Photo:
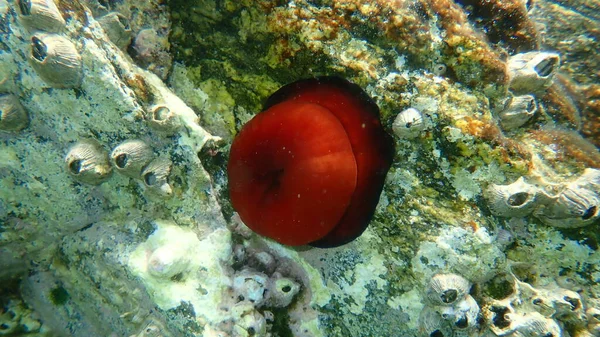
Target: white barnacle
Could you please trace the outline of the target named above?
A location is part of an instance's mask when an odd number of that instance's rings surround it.
[[[431,307],[425,306],[421,312],[419,318],[419,330],[424,337],[437,336],[452,336],[452,330],[448,321],[444,320],[438,312]]]
[[[31,38],[31,49],[29,59],[38,74],[48,85],[58,88],[74,88],[80,85],[83,77],[82,62],[81,56],[73,43],[68,39],[63,36],[56,34],[36,33]]]
[[[19,17],[25,25],[33,30],[37,30],[51,32],[57,32],[65,27],[66,23],[59,10],[53,0],[17,0],[17,7],[19,10]]]
[[[104,30],[110,41],[114,43],[117,47],[121,49],[125,49],[130,43],[132,39],[132,31],[130,26],[129,21],[125,16],[120,13],[116,12],[111,12],[99,18],[98,21]]]
[[[298,293],[300,290],[300,285],[292,279],[285,277],[281,276],[279,273],[275,273],[269,281],[268,294],[268,302],[271,306],[276,307],[287,307]]]
[[[464,330],[475,328],[478,324],[477,320],[480,310],[478,305],[474,298],[471,295],[467,294],[461,300],[457,301],[451,306],[441,306],[437,309],[443,319],[449,321],[453,329]]]
[[[29,125],[29,117],[27,112],[24,107],[20,104],[19,99],[14,94],[0,94],[0,130],[9,131],[19,131],[25,128]]]
[[[106,180],[111,175],[112,169],[108,158],[108,154],[95,140],[82,140],[72,146],[69,150],[65,158],[65,164],[67,172],[78,181],[95,185],[99,184]]]
[[[522,94],[537,93],[543,92],[551,85],[555,71],[558,67],[560,63],[560,57],[558,53],[539,51],[532,51],[534,52],[521,53],[511,56],[508,61],[509,87],[512,92],[518,95]]]
[[[182,123],[180,117],[170,108],[166,105],[162,104],[158,104],[151,107],[147,119],[150,126],[155,129],[161,131],[168,133],[172,133],[182,127]]]
[[[158,157],[150,162],[142,171],[141,176],[144,183],[146,187],[159,193],[165,195],[172,195],[172,189],[170,185],[168,180],[171,169],[172,164],[171,160],[165,157]]]
[[[572,324],[583,325],[587,319],[585,314],[585,310],[582,298],[577,292],[571,290],[560,288],[555,289],[550,289],[545,292],[546,296],[553,307],[554,311],[554,317],[564,322],[568,322]]]
[[[135,139],[137,140],[128,140],[116,146],[111,153],[110,156],[111,161],[117,172],[130,177],[136,178],[140,178],[142,173],[142,169],[151,161],[155,158],[152,148],[145,141]]]
[[[502,128],[506,130],[513,130],[523,125],[530,120],[537,110],[537,105],[534,96],[530,95],[523,95],[519,96],[515,96],[511,98],[502,111],[498,114]]]
[[[501,185],[491,184],[484,192],[484,197],[487,199],[490,210],[495,215],[505,217],[521,217],[529,214],[539,205],[541,200],[549,198],[544,195],[542,191],[534,185],[527,183],[522,176],[513,183],[506,185]]]
[[[245,269],[235,274],[233,281],[233,289],[238,301],[249,301],[256,307],[262,306],[265,301],[265,294],[267,290],[268,281],[268,277],[263,273]]]
[[[548,336],[557,337],[562,336],[562,331],[557,322],[550,318],[547,318],[537,312],[530,312],[524,315],[510,314],[506,314],[507,320],[511,322],[510,329],[516,333],[515,336]]]
[[[471,285],[469,281],[460,275],[454,274],[435,274],[432,278],[426,291],[427,298],[434,304],[441,305],[451,305],[456,302],[462,300],[469,292]]]
[[[595,222],[600,216],[600,197],[599,193],[600,181],[600,170],[592,169],[586,169],[580,177],[573,181],[566,184],[565,188],[560,192],[552,202],[537,209],[534,214],[539,219],[546,224],[554,227],[567,228],[578,228]]]
[[[233,306],[231,310],[234,322],[233,333],[234,336],[244,336],[267,337],[267,326],[265,317],[249,302],[240,302]]]
[[[392,128],[395,135],[401,138],[411,139],[419,136],[426,128],[426,126],[423,115],[420,111],[414,108],[408,108],[399,113],[392,124]]]

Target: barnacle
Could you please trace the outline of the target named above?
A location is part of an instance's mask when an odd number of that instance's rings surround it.
[[[489,207],[492,213],[498,216],[509,217],[518,217],[530,214],[540,203],[540,201],[548,198],[541,190],[534,185],[527,183],[522,176],[513,183],[506,185],[500,185],[492,184],[485,190],[484,195],[488,201]]]
[[[271,306],[276,307],[287,307],[298,293],[300,289],[300,285],[292,279],[285,277],[278,273],[276,273],[269,279],[268,294],[268,302]]]
[[[116,170],[120,173],[130,177],[137,178],[141,177],[142,170],[148,163],[154,159],[155,155],[151,147],[145,142],[141,140],[129,140],[120,144],[114,148],[110,155],[111,161]]]
[[[18,131],[27,127],[29,123],[29,117],[27,112],[24,107],[20,104],[19,100],[14,94],[0,94],[0,130],[11,131]]]
[[[510,57],[508,63],[508,68],[510,80],[509,87],[516,95],[542,92],[548,88],[552,83],[554,73],[560,62],[560,57],[557,53],[549,52],[539,52],[530,52],[517,54]]]
[[[174,132],[182,126],[182,123],[179,116],[174,113],[167,105],[161,104],[150,107],[150,113],[147,118],[149,125],[155,129],[162,131],[169,132]]]
[[[239,301],[250,301],[254,306],[258,307],[262,306],[265,301],[265,294],[267,291],[268,281],[268,277],[263,273],[258,272],[246,269],[239,272],[233,277],[233,290]]]
[[[116,12],[111,12],[97,19],[100,25],[101,25],[109,39],[118,47],[121,49],[125,49],[130,43],[132,39],[132,31],[127,18],[120,13]]]
[[[172,163],[168,158],[162,157],[158,157],[152,161],[143,169],[141,174],[143,182],[147,187],[160,193],[164,195],[168,195],[172,194],[172,189],[169,183],[168,178],[171,171],[171,167]]]
[[[580,177],[568,184],[558,195],[553,202],[536,209],[534,215],[544,223],[551,226],[565,228],[573,228],[585,226],[597,220],[600,214],[600,196],[598,193],[600,185],[600,170],[592,169],[587,168]]]
[[[443,319],[438,312],[431,307],[426,306],[421,312],[419,318],[419,329],[422,334],[422,336],[427,337],[448,336],[452,336],[452,330],[447,321]]]
[[[65,165],[68,173],[77,180],[86,183],[96,185],[101,183],[109,177],[112,171],[107,152],[96,142],[92,140],[82,140],[71,147],[68,152],[65,158]]]
[[[50,32],[57,32],[64,28],[66,23],[59,10],[53,0],[18,0],[17,3],[19,10],[20,17],[24,24],[34,30],[38,30]]]
[[[457,301],[462,300],[469,291],[471,286],[470,282],[462,276],[455,274],[435,274],[432,278],[426,291],[427,296],[432,303],[442,305],[451,305]]]
[[[477,320],[480,310],[478,304],[472,296],[466,295],[464,298],[458,301],[451,306],[443,307],[438,308],[442,318],[452,323],[452,328],[462,330],[471,329],[477,326]]]
[[[506,130],[512,130],[521,126],[531,119],[537,109],[537,105],[535,99],[532,95],[513,96],[506,105],[504,109],[498,113],[498,114],[502,128]]]
[[[31,50],[29,58],[33,66],[41,78],[49,85],[58,88],[71,88],[78,87],[81,83],[83,76],[81,56],[72,42],[63,36],[54,34],[37,33],[31,37]]]
[[[516,331],[512,334],[516,336],[542,336],[555,337],[562,336],[562,330],[554,319],[547,318],[536,312],[532,312],[522,316],[515,314],[506,314],[507,318],[511,323],[511,330]]]
[[[408,108],[399,113],[392,124],[392,128],[395,135],[401,138],[411,139],[419,136],[426,128],[425,120],[422,113],[418,110],[414,108]]]

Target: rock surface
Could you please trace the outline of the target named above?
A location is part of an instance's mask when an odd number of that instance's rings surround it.
[[[0,0],[0,237],[0,335],[79,336],[429,336],[438,321],[443,336],[518,336],[531,333],[531,326],[562,336],[593,336],[599,332],[596,311],[600,310],[600,254],[598,250],[599,183],[579,184],[600,168],[598,145],[598,48],[600,21],[591,1],[455,1],[449,0],[195,1]],[[235,215],[227,196],[226,166],[229,144],[241,126],[262,108],[263,101],[283,84],[316,75],[340,75],[361,86],[380,106],[384,128],[392,135],[394,119],[411,107],[420,113],[423,127],[409,137],[394,136],[397,152],[372,224],[360,238],[336,249],[288,248],[253,234]],[[500,120],[515,95],[509,59],[526,52],[551,52],[560,55],[560,63],[539,62],[532,66],[530,95],[537,105],[525,107],[527,116],[506,130]],[[425,298],[431,278],[441,274],[458,274],[470,283],[469,308],[436,306]],[[123,158],[111,153],[120,144],[138,139],[148,146],[135,172],[120,170]],[[527,190],[502,194],[502,212],[497,211],[488,191],[505,186],[527,186]],[[76,82],[44,71],[66,66],[76,73]],[[91,156],[67,156],[80,143],[93,144]],[[567,198],[576,188],[586,189],[582,200]],[[531,193],[535,194],[535,207],[522,211]],[[57,39],[73,46],[75,51],[53,45]],[[18,124],[5,122],[17,110]],[[475,323],[470,316],[475,306],[480,313]]]

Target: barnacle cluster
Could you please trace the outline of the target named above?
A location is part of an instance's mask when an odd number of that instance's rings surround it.
[[[582,227],[592,223],[598,219],[600,203],[600,170],[588,168],[578,177],[568,182],[543,186],[528,183],[522,176],[512,184],[504,185],[491,184],[484,193],[489,203],[489,207],[493,214],[503,217],[519,217],[526,216],[531,214],[547,225],[555,227],[568,228]],[[551,189],[556,193],[547,192]]]
[[[306,271],[299,267],[295,261],[286,256],[288,252],[279,251],[259,241],[251,240],[253,236],[251,231],[239,220],[235,220],[236,227],[231,229],[243,239],[243,243],[237,244],[232,249],[235,258],[234,269],[231,286],[226,304],[232,307],[234,325],[232,330],[234,336],[272,336],[275,332],[274,322],[284,315],[311,315],[316,312],[312,306],[317,294],[311,292],[316,291],[308,284],[314,281],[307,278]],[[303,322],[291,320],[285,323],[286,328],[298,336],[308,336],[302,327]],[[222,331],[228,330],[224,324],[216,326]]]
[[[508,273],[502,273],[483,285],[482,308],[482,314],[490,330],[497,336],[546,336],[551,337],[567,336],[569,331],[575,336],[592,336],[591,331],[587,328],[593,325],[593,319],[586,308],[584,301],[580,293],[560,286],[555,282],[539,287],[535,287],[518,279],[510,269],[518,266],[509,264]],[[525,268],[532,268],[530,265]]]
[[[53,0],[18,0],[17,4],[19,9],[19,16],[25,26],[29,27],[33,32],[30,39],[30,45],[29,60],[40,76],[48,85],[58,88],[74,88],[80,85],[83,77],[82,60],[77,48],[71,40],[60,32],[64,30],[66,23],[59,10]]]
[[[128,53],[146,69],[151,71],[163,79],[166,78],[169,68],[171,67],[172,59],[168,52],[168,44],[167,40],[168,28],[168,23],[156,13],[149,11],[145,13],[146,18],[144,21],[137,16],[136,9],[129,6],[129,3],[115,1],[83,0],[82,2],[91,10],[92,14],[104,31],[109,41],[113,43],[116,47]],[[146,21],[154,21],[155,28],[150,30],[147,26]]]
[[[471,332],[475,331],[478,326],[478,320],[480,309],[474,298],[469,294],[471,287],[471,283],[462,276],[455,274],[437,274],[432,277],[426,290],[426,298],[429,302],[423,309],[420,315],[420,330],[425,337],[446,337],[455,335],[455,330],[459,331],[463,334],[467,335]]]
[[[109,177],[113,167],[119,173],[129,177],[138,179],[149,189],[164,195],[172,195],[172,188],[169,183],[169,179],[172,163],[170,159],[164,156],[156,156],[152,148],[145,142],[141,140],[128,140],[117,145],[109,155],[98,143],[92,140],[82,140],[71,147],[65,158],[67,172],[81,182],[92,184],[100,184]]]
[[[301,285],[295,280],[289,277],[285,277],[279,272],[274,272],[269,276],[262,272],[254,270],[250,268],[246,268],[237,272],[233,275],[232,294],[234,303],[232,310],[235,314],[235,324],[233,330],[235,335],[242,335],[246,334],[258,336],[268,336],[268,332],[271,330],[274,317],[271,310],[281,308],[285,308],[289,306],[301,289]],[[271,266],[268,270],[273,268],[276,266]],[[263,255],[268,253],[262,252]]]
[[[513,55],[509,58],[507,63],[509,79],[508,87],[510,92],[504,103],[499,106],[497,114],[500,124],[505,131],[515,130],[529,121],[538,109],[537,100],[541,99],[547,89],[552,85],[555,73],[560,63],[560,57],[557,53],[542,51],[530,51],[532,52],[520,53]]]

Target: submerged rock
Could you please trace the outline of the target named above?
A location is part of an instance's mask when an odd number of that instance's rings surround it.
[[[269,1],[265,0],[23,1],[0,1],[0,96],[2,100],[0,141],[0,283],[8,286],[0,291],[1,312],[0,325],[11,332],[28,330],[39,335],[108,336],[407,336],[427,335],[512,336],[539,334],[582,336],[598,334],[599,286],[598,185],[593,175],[600,164],[594,113],[598,96],[593,33],[600,20],[589,4],[511,1],[395,0]],[[370,227],[354,242],[332,249],[284,246],[254,234],[238,219],[229,200],[225,169],[232,138],[260,110],[266,98],[286,83],[323,75],[343,77],[360,86],[379,105],[384,131],[396,135],[394,159]],[[560,25],[561,13],[584,26]],[[430,284],[441,277],[441,286]]]

